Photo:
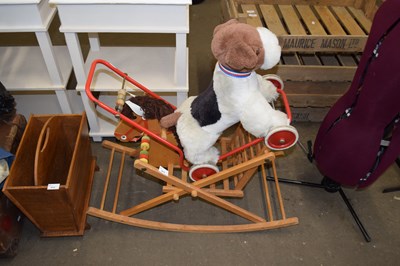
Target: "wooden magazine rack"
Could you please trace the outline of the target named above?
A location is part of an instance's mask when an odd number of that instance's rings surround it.
[[[32,115],[29,120],[17,152],[9,176],[6,180],[3,190],[4,194],[17,206],[46,237],[59,236],[83,235],[86,225],[86,210],[89,204],[92,181],[96,163],[92,155],[85,112],[81,115]]]

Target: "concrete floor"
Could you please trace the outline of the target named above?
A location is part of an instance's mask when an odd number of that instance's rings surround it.
[[[299,225],[274,230],[246,233],[209,234],[166,232],[132,227],[88,216],[87,221],[92,227],[81,237],[41,238],[38,229],[26,218],[16,258],[1,259],[0,262],[9,265],[398,265],[400,257],[400,231],[399,192],[382,194],[383,188],[400,186],[400,170],[392,165],[380,179],[366,190],[360,191],[344,188],[345,192],[373,240],[367,244],[346,206],[338,193],[329,193],[322,189],[285,184],[281,185],[287,216],[299,218]],[[207,0],[201,4],[191,7],[191,32],[188,38],[190,53],[190,82],[191,94],[195,94],[207,85],[211,78],[214,61],[209,51],[210,40],[214,26],[221,22],[219,1]],[[201,201],[185,198],[176,203],[170,203],[150,212],[149,217],[161,220],[194,223],[229,223],[235,220],[230,215],[216,209]],[[277,160],[278,177],[319,183],[322,177],[314,165],[310,163],[298,144],[283,157]],[[161,191],[157,183],[137,176],[130,162],[126,163],[124,179],[135,180],[138,187],[131,188],[125,185],[121,195],[134,191],[134,197],[142,198]],[[102,192],[101,181],[106,174],[109,156],[109,152],[102,148],[100,143],[92,143],[92,148],[100,168],[95,174],[91,201],[91,205],[97,203]],[[298,129],[302,143],[315,138],[319,123],[297,123],[293,125]],[[259,181],[256,175],[245,190],[246,196],[242,203],[249,207],[260,199],[249,197],[259,189]]]

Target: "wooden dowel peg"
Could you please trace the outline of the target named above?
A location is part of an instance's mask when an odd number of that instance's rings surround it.
[[[194,198],[195,198],[199,195],[198,194],[197,190],[192,190],[191,192],[191,196]]]
[[[178,201],[179,199],[179,195],[177,194],[173,194],[173,200]]]

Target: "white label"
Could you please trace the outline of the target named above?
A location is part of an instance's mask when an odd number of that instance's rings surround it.
[[[159,168],[159,172],[165,175],[166,176],[168,176],[168,170],[164,168],[161,166]]]
[[[59,183],[56,183],[52,184],[48,184],[47,189],[48,190],[59,190],[60,186],[60,184]]]
[[[5,159],[1,159],[3,160],[0,160],[0,184],[9,174],[9,169],[7,161]]]

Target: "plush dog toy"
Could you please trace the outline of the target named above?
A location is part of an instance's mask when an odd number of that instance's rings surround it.
[[[216,164],[219,157],[219,151],[213,146],[224,130],[236,123],[241,122],[245,130],[257,137],[266,137],[271,131],[281,127],[289,128],[291,132],[297,136],[297,132],[289,123],[287,115],[280,111],[273,109],[269,103],[278,97],[277,89],[274,84],[256,73],[256,69],[269,69],[273,67],[279,62],[281,51],[277,38],[272,32],[265,28],[256,28],[233,19],[223,24],[219,25],[215,28],[211,46],[213,54],[218,61],[213,74],[213,81],[209,88],[199,95],[190,97],[172,114],[161,119],[161,126],[168,128],[175,124],[180,141],[184,149],[184,153],[187,160],[196,165],[203,164]]]

